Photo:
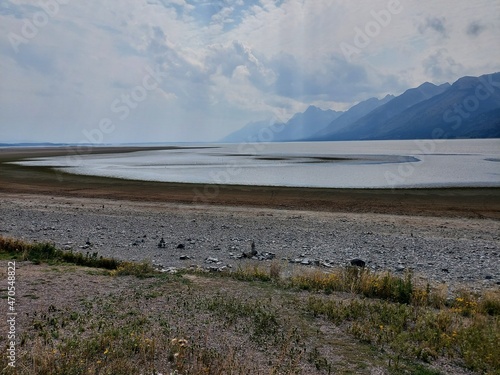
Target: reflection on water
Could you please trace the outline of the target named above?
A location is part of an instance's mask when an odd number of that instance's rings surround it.
[[[78,158],[56,157],[22,162],[20,164],[52,166],[69,173],[114,177],[127,179],[174,182],[279,186],[354,188],[433,187],[487,186],[500,186],[499,170],[500,150],[500,139],[488,140],[450,140],[335,142],[248,144],[232,144],[210,145],[206,147],[186,147],[118,154],[96,155],[85,155]]]

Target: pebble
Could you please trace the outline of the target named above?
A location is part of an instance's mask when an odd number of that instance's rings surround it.
[[[45,198],[34,198],[30,204],[22,198],[0,197],[0,226],[3,235],[34,241],[44,241],[49,237],[60,249],[98,252],[99,256],[128,260],[135,259],[141,260],[157,258],[168,269],[185,267],[187,259],[199,260],[199,267],[229,268],[228,262],[249,262],[282,259],[300,266],[310,267],[314,265],[326,268],[341,267],[358,258],[379,272],[412,269],[421,276],[437,282],[443,280],[449,283],[473,283],[491,285],[500,281],[500,221],[479,219],[451,218],[446,220],[446,228],[438,228],[444,222],[443,218],[323,212],[313,212],[232,207],[228,208],[212,207],[179,209],[167,205],[160,210],[157,206],[139,203],[105,201],[105,207],[86,204],[78,212],[64,204],[71,198],[56,198],[47,204]],[[176,254],[170,251],[159,251],[159,240],[163,236],[168,247],[189,248],[189,254]],[[250,243],[254,239],[256,253],[250,254],[252,258],[242,258],[239,254],[251,251]],[[175,238],[186,239],[184,243],[171,243]],[[301,220],[288,220],[300,216]],[[46,205],[48,209],[39,210]]]

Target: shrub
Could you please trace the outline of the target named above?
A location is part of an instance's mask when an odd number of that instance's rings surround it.
[[[138,263],[130,262],[121,262],[115,270],[110,273],[114,276],[123,276],[130,275],[138,277],[151,277],[154,273],[158,272],[153,268],[151,264],[147,262]]]

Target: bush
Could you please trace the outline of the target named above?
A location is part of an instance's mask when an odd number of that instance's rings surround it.
[[[129,262],[121,262],[118,266],[111,274],[115,276],[123,276],[130,275],[138,277],[149,277],[153,275],[153,274],[157,272],[150,263],[146,262],[139,263]]]

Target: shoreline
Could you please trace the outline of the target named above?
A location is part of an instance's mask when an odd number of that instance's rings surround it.
[[[500,283],[499,255],[500,189],[466,188],[455,189],[365,190],[298,188],[275,188],[252,186],[223,186],[135,181],[60,173],[45,167],[26,167],[1,163],[26,156],[0,153],[0,234],[24,239],[55,242],[61,248],[97,252],[103,256],[139,261],[146,259],[166,267],[208,266],[206,259],[216,259],[223,265],[237,266],[241,261],[238,256],[249,249],[251,241],[255,240],[259,252],[271,252],[281,261],[299,260],[308,264],[323,262],[340,267],[356,257],[366,260],[369,267],[381,272],[411,269],[431,280],[445,283],[455,290],[465,283],[479,288],[494,287]],[[166,239],[166,250],[157,246],[161,238]],[[198,197],[205,188],[212,194]],[[123,152],[122,148],[108,151]],[[88,241],[94,246],[85,247]]]
[[[36,194],[80,198],[107,198],[132,201],[165,202],[188,204],[203,204],[227,206],[240,206],[297,209],[301,210],[343,212],[452,217],[486,218],[500,220],[500,188],[439,188],[383,189],[351,189],[276,187],[239,185],[220,185],[173,183],[131,180],[63,173],[48,167],[28,167],[6,163],[30,158],[84,154],[103,154],[179,148],[193,148],[188,146],[168,146],[164,147],[87,147],[86,151],[76,147],[26,148],[0,148],[0,194]]]

